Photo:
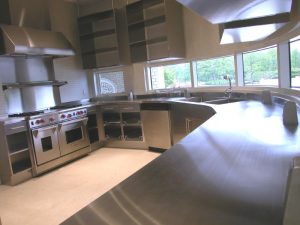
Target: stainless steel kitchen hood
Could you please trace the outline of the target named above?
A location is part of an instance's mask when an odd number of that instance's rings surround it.
[[[58,32],[22,27],[11,25],[0,25],[0,55],[16,56],[23,55],[27,55],[34,56],[32,55],[43,56],[47,56],[60,57],[71,56],[75,54],[75,52],[72,48],[69,42],[62,33]]]
[[[227,23],[227,22],[259,18],[268,16],[272,16],[283,13],[290,13],[292,5],[292,0],[228,0],[224,1],[216,0],[176,0],[185,6],[190,9],[196,12],[205,19],[213,24]]]

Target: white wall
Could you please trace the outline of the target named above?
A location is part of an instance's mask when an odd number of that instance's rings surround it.
[[[77,8],[75,4],[58,0],[49,0],[49,5],[51,26],[52,30],[62,32],[71,43],[76,52],[75,56],[71,57],[56,59],[54,61],[54,66],[55,78],[58,80],[68,81],[68,84],[60,87],[60,93],[61,101],[64,102],[83,99],[92,96],[88,85],[87,72],[82,69],[82,64],[80,54],[79,41],[79,37],[77,25]]]

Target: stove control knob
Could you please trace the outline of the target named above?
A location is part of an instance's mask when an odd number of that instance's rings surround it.
[[[40,123],[44,123],[46,121],[44,119],[40,119]]]
[[[67,118],[68,116],[68,118],[72,117],[72,114],[68,114]]]
[[[34,125],[34,123],[35,122],[31,121],[31,125]]]
[[[80,112],[78,111],[77,110],[76,115],[80,115]]]
[[[66,117],[65,114],[61,114],[60,118],[61,117],[63,119]]]
[[[35,124],[39,125],[37,124],[40,124],[40,122],[41,121],[37,120],[36,119]]]

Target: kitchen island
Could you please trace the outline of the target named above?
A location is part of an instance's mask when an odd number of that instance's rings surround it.
[[[242,101],[213,107],[217,113],[174,146],[159,157],[65,221],[61,225],[92,224],[149,224],[180,225],[185,224],[194,225],[282,225],[289,172],[293,163],[293,158],[300,155],[300,131],[297,125],[291,126],[285,126],[282,121],[282,112],[283,108],[282,104],[265,105],[258,101]]]

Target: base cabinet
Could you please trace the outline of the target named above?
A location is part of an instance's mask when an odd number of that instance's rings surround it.
[[[22,182],[32,177],[32,168],[30,152],[29,148],[29,138],[25,121],[9,124],[0,124],[0,136],[1,140],[0,155],[0,169],[1,183],[10,185],[14,185]]]
[[[104,134],[101,112],[99,107],[97,106],[92,106],[87,108],[87,114],[88,118],[87,125],[87,130],[90,142],[91,149],[92,151],[98,149],[103,146]]]
[[[133,103],[132,104],[106,105],[102,106],[102,114],[104,130],[106,142],[105,146],[111,147],[134,148],[140,148],[145,149],[147,147],[144,140],[143,127],[141,120],[140,109],[139,104]]]

